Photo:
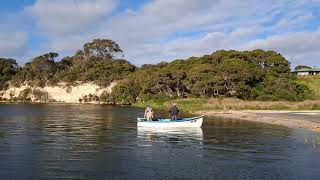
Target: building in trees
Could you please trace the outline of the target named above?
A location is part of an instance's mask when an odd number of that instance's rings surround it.
[[[303,68],[294,70],[292,73],[298,76],[302,76],[313,75],[320,75],[320,68],[312,67],[314,68]]]

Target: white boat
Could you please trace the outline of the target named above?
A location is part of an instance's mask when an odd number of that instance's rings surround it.
[[[203,122],[203,117],[205,116],[197,116],[199,117],[185,118],[175,120],[167,119],[154,119],[151,121],[147,121],[147,119],[145,118],[138,118],[137,126],[142,127],[163,127],[167,128],[174,127],[201,127]]]

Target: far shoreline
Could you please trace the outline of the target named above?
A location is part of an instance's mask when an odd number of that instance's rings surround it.
[[[229,119],[245,121],[253,122],[270,124],[283,126],[291,128],[299,129],[300,128],[316,132],[320,132],[320,121],[319,117],[312,117],[311,115],[320,115],[320,110],[313,110],[297,111],[279,110],[241,110],[237,111],[231,110],[224,111],[199,111],[195,113],[199,115],[204,115],[208,117],[216,117],[225,119]],[[293,117],[296,115],[306,115],[311,117],[306,118],[300,117]],[[319,122],[315,121],[319,120]]]
[[[184,112],[196,115],[203,115],[209,117],[215,117],[219,118],[236,120],[253,122],[270,124],[283,126],[291,128],[301,128],[312,131],[320,132],[320,110],[201,110],[197,111],[186,111]],[[55,102],[18,102],[0,101],[0,105],[3,104],[20,104],[43,105],[101,105],[122,106],[126,106],[138,108],[144,108],[135,104],[131,105],[127,105],[111,104],[95,102],[77,103]],[[291,116],[294,115],[319,115],[319,117],[312,117],[307,120],[304,118]],[[163,108],[154,108],[159,110]],[[319,120],[319,122],[315,121]]]

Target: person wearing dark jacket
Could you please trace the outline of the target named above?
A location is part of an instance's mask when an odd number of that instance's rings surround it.
[[[179,110],[176,103],[175,102],[171,108],[170,108],[169,112],[171,120],[177,120],[179,112]]]

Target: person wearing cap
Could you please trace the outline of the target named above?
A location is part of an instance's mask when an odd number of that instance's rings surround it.
[[[176,103],[175,102],[171,108],[170,108],[169,112],[171,120],[177,120],[179,112],[179,108],[178,108]]]
[[[152,121],[152,120],[154,116],[154,112],[152,108],[150,107],[152,106],[147,105],[146,110],[145,108],[144,118],[148,119],[146,120],[148,121]]]

